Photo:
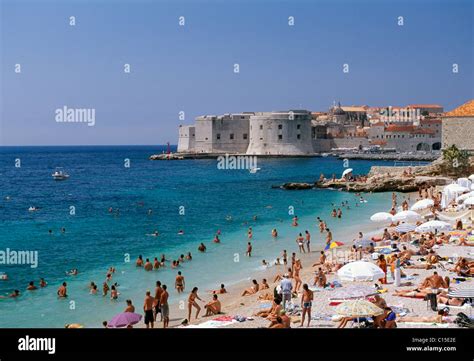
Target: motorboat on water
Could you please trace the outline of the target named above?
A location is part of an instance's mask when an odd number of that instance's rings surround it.
[[[253,167],[249,169],[249,172],[253,174],[258,173],[256,172],[262,169],[257,167]]]
[[[69,178],[69,174],[68,174],[61,168],[56,168],[55,172],[52,175],[53,179],[56,180],[65,180]]]

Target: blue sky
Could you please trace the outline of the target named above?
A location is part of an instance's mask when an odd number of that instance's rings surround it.
[[[346,105],[358,104],[403,106],[412,103],[439,103],[449,110],[474,97],[473,2],[468,0],[422,1],[300,1],[43,1],[1,0],[1,98],[0,145],[137,144],[176,144],[178,124],[191,124],[197,115],[233,112],[304,108],[312,110],[326,110],[335,99]],[[85,124],[59,123],[55,122],[55,109],[65,106],[76,108],[95,108],[96,124],[91,128]],[[131,64],[131,74],[125,74],[122,69],[125,63]],[[186,26],[178,26],[178,16],[185,16]],[[76,27],[69,26],[69,16],[76,16]],[[452,73],[452,63],[459,63],[459,74]],[[295,16],[295,26],[288,26],[288,16]],[[404,16],[404,26],[397,26],[397,16]],[[343,74],[343,63],[349,64],[349,74]],[[235,63],[240,64],[240,74],[233,73]],[[22,73],[16,74],[13,67],[19,63]],[[183,110],[187,119],[181,121],[177,116]]]

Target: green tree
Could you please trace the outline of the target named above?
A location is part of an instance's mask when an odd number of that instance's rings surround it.
[[[451,175],[464,175],[469,169],[469,154],[466,150],[461,150],[454,144],[449,147],[443,150],[444,170]]]

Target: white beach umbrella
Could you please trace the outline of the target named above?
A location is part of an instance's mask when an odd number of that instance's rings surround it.
[[[342,174],[342,178],[343,177],[348,174],[352,172],[354,170],[351,168],[347,168],[349,169],[344,170]]]
[[[474,174],[471,174],[468,178],[469,180],[474,181]]]
[[[396,231],[400,233],[405,233],[410,232],[415,230],[416,226],[417,225],[405,223],[403,223],[394,228]]]
[[[415,221],[421,219],[421,216],[417,213],[411,210],[407,210],[409,211],[403,211],[396,214],[392,217],[392,219],[394,222],[401,221]]]
[[[463,187],[469,188],[471,185],[471,181],[467,178],[461,178],[457,179],[457,184]]]
[[[456,198],[456,202],[459,204],[463,203],[463,201],[470,197],[473,197],[474,195],[474,191],[471,191],[471,192],[463,194]]]
[[[433,206],[434,205],[434,201],[431,199],[423,199],[421,200],[416,202],[410,209],[413,211],[417,211],[429,208]]]
[[[452,183],[444,188],[443,191],[444,192],[461,193],[469,191],[469,188],[462,186],[459,185],[455,183]]]
[[[474,206],[474,197],[470,196],[472,197],[467,198],[463,203],[463,204],[472,206],[473,204]]]
[[[355,261],[347,264],[340,268],[337,273],[341,280],[350,281],[371,281],[385,277],[383,270],[373,263],[364,261]]]
[[[390,213],[384,212],[379,212],[374,214],[370,217],[370,219],[371,221],[376,222],[381,222],[390,221],[392,220],[392,216]]]
[[[419,233],[425,232],[429,232],[436,231],[434,232],[441,231],[450,230],[452,227],[450,223],[445,222],[436,220],[433,220],[422,224],[415,229],[415,231]]]

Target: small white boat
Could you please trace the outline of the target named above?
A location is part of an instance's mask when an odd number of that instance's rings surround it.
[[[258,173],[256,172],[262,169],[257,167],[253,167],[249,169],[249,172],[253,174]]]
[[[33,212],[38,210],[38,208],[34,206],[30,206],[28,210],[28,211]]]
[[[69,174],[62,170],[62,168],[56,168],[55,172],[52,175],[53,179],[56,180],[65,180],[69,178]]]
[[[329,153],[322,153],[321,156],[324,157],[328,157],[329,155]]]
[[[4,281],[8,280],[8,275],[4,272],[0,272],[0,280],[4,280]]]

